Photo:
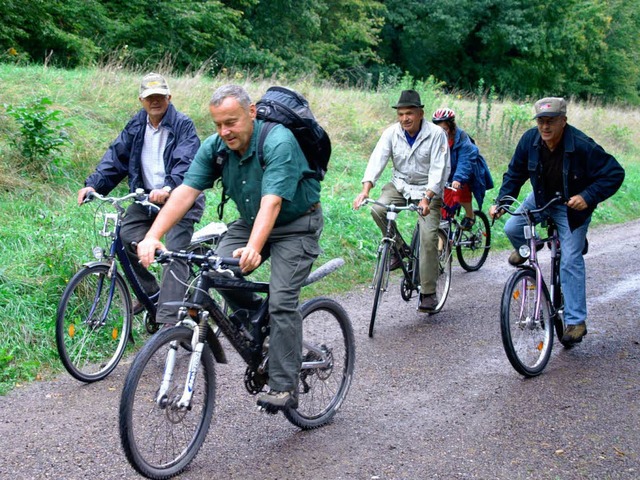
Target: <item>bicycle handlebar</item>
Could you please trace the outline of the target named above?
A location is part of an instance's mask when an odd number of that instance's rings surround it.
[[[361,205],[372,203],[382,207],[389,211],[404,211],[408,210],[415,211],[419,211],[421,210],[419,206],[414,204],[410,204],[405,206],[400,206],[392,204],[385,204],[378,201],[370,198],[365,198]]]
[[[565,201],[563,195],[556,195],[548,202],[543,206],[539,208],[535,209],[526,209],[522,212],[518,212],[514,209],[510,208],[513,203],[517,201],[517,199],[511,196],[506,195],[499,200],[497,206],[498,210],[502,210],[512,215],[521,215],[528,216],[537,214],[542,212],[552,205],[556,203]]]
[[[121,206],[121,204],[134,198],[136,203],[145,206],[150,207],[158,211],[159,211],[161,207],[149,201],[149,195],[144,193],[144,189],[136,189],[136,191],[121,197],[110,196],[110,197],[102,195],[94,191],[89,191],[86,195],[83,203],[88,203],[95,199],[112,204],[117,207]]]
[[[214,254],[208,255],[196,254],[192,252],[178,251],[179,252],[156,250],[155,255],[157,263],[164,263],[169,262],[172,258],[182,259],[195,264],[200,265],[207,263],[214,269],[217,270],[224,267],[239,266],[240,262],[240,258],[228,257],[222,257]]]

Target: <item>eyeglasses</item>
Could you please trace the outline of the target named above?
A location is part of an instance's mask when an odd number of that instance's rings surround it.
[[[558,116],[554,117],[540,117],[536,119],[536,122],[538,126],[544,126],[545,124],[551,126],[555,125],[562,118]]]

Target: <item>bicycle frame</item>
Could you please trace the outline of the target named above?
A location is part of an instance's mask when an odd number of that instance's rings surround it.
[[[119,199],[112,199],[111,203],[118,212],[115,214],[105,213],[103,225],[100,235],[111,238],[108,255],[99,247],[94,248],[94,254],[98,262],[102,262],[107,263],[110,267],[110,277],[113,278],[119,273],[118,266],[120,262],[123,274],[135,295],[142,303],[146,308],[151,318],[155,318],[156,310],[156,304],[159,293],[158,292],[151,296],[148,296],[140,284],[135,274],[130,260],[126,252],[124,243],[122,242],[120,234],[122,223],[122,217],[125,211],[121,204],[125,200],[137,198],[138,199],[144,198],[144,193],[139,188],[138,191],[125,196]],[[116,283],[112,281],[109,299],[110,303],[113,294],[113,290]],[[102,200],[109,200],[92,192],[95,197]],[[90,262],[87,266],[96,264],[96,262]]]
[[[215,323],[247,365],[249,369],[257,375],[250,376],[248,371],[245,377],[245,386],[250,393],[255,394],[260,392],[268,379],[267,374],[269,326],[268,304],[269,300],[269,284],[265,282],[254,282],[234,277],[233,272],[222,266],[238,266],[239,259],[178,252],[163,252],[158,260],[160,264],[168,258],[182,258],[200,264],[200,270],[190,300],[183,302],[170,302],[169,305],[179,306],[178,325],[183,325],[193,329],[192,348],[197,354],[192,357],[189,368],[190,372],[186,380],[183,397],[179,402],[188,402],[195,378],[191,371],[195,374],[205,340],[209,345],[218,363],[227,363],[226,356],[219,340],[210,327],[210,322]],[[211,289],[241,290],[266,294],[260,306],[250,319],[251,330],[247,328],[240,319],[227,315],[216,301],[207,292]],[[328,367],[331,361],[330,355],[320,348],[303,342],[304,347],[314,351],[320,360],[302,362],[301,371]],[[345,262],[341,259],[334,259],[315,271],[302,286],[315,282],[341,266]],[[165,370],[165,378],[168,384],[172,377],[172,364],[168,360]],[[162,394],[158,393],[156,401],[162,402]]]

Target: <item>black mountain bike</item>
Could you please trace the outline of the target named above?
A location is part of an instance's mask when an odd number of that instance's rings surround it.
[[[238,264],[238,259],[222,258],[212,254],[200,255],[177,252],[160,253],[159,262],[181,257],[199,265],[200,270],[191,297],[180,305],[177,326],[161,330],[144,345],[132,364],[125,381],[120,403],[119,426],[122,445],[128,460],[139,473],[154,479],[168,478],[181,472],[195,457],[206,437],[214,410],[216,390],[215,362],[226,363],[226,356],[219,339],[213,332],[212,325],[217,325],[224,336],[247,364],[244,383],[247,390],[252,396],[262,391],[268,382],[269,342],[268,283],[247,281],[233,277],[228,267]],[[302,362],[297,389],[299,405],[297,409],[286,409],[282,412],[290,422],[303,429],[313,429],[329,422],[343,403],[351,384],[355,359],[355,339],[348,315],[338,303],[328,298],[320,297],[305,302],[301,307],[303,319],[303,341]],[[208,292],[212,289],[241,289],[266,294],[261,307],[251,316],[241,309],[228,317]],[[312,273],[305,284],[317,281],[343,264],[342,259],[334,259]]]

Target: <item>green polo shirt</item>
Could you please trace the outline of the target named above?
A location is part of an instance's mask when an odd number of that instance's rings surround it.
[[[216,134],[209,137],[202,143],[189,169],[185,175],[183,183],[200,191],[211,187],[220,174],[214,167],[215,161],[221,151],[226,151],[228,158],[222,168],[222,180],[226,193],[235,203],[242,218],[251,225],[255,222],[262,196],[269,194],[277,195],[283,199],[281,210],[276,221],[276,226],[285,225],[305,214],[312,205],[320,201],[320,182],[310,176],[314,173],[310,168],[293,134],[285,127],[281,125],[275,126],[266,137],[263,147],[265,166],[260,165],[257,153],[257,143],[260,132],[264,124],[263,120],[256,120],[249,147],[242,157],[228,148],[221,138]]]

